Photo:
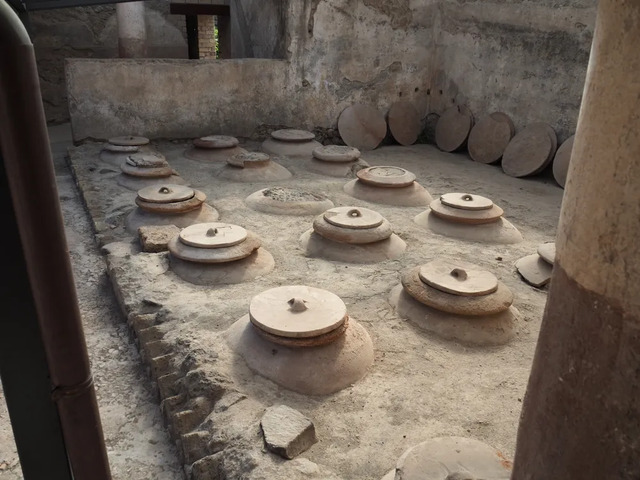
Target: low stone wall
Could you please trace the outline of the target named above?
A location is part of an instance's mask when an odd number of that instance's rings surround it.
[[[122,59],[102,60],[71,59],[67,61],[66,72],[74,141],[90,138],[103,139],[115,135],[133,133],[154,138],[188,138],[217,132],[249,137],[257,125],[287,123],[291,117],[290,111],[282,107],[288,94],[286,87],[287,65],[286,61],[253,59],[249,60],[126,60]]]
[[[74,142],[89,138],[103,139],[116,135],[132,133],[153,138],[191,138],[213,133],[221,133],[250,138],[259,131],[264,132],[263,126],[285,126],[311,129],[315,127],[330,128],[335,125],[342,110],[362,96],[362,90],[354,85],[347,93],[333,92],[333,84],[326,82],[314,86],[298,77],[288,61],[265,59],[193,60],[112,59],[68,59],[65,67]],[[397,97],[394,88],[398,81],[394,76],[388,74],[378,82],[377,96],[379,109],[388,108]],[[394,73],[401,76],[402,67],[398,66]]]

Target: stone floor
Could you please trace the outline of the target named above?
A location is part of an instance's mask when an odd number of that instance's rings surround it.
[[[194,286],[180,279],[169,267],[166,253],[139,253],[138,241],[124,230],[125,218],[134,206],[135,193],[117,184],[118,169],[98,160],[102,144],[88,142],[72,151],[70,163],[104,251],[118,300],[140,340],[145,360],[158,382],[169,427],[185,458],[185,467],[197,480],[214,478],[275,479],[330,478],[380,480],[406,449],[428,438],[450,435],[471,437],[496,447],[508,458],[513,456],[519,415],[546,298],[546,290],[532,288],[521,280],[514,268],[515,261],[554,239],[563,192],[547,174],[526,180],[509,177],[497,166],[478,164],[464,154],[446,154],[431,145],[385,146],[362,155],[371,165],[397,165],[411,170],[434,197],[454,191],[487,195],[505,210],[505,217],[521,231],[525,241],[512,245],[480,244],[437,235],[417,225],[412,219],[426,208],[376,205],[349,197],[342,189],[348,179],[332,178],[308,172],[306,159],[278,158],[295,176],[290,180],[276,183],[327,194],[337,205],[372,207],[390,221],[397,235],[407,243],[407,251],[397,259],[369,265],[348,264],[306,257],[298,238],[311,227],[313,217],[272,216],[251,210],[243,200],[251,193],[274,183],[235,183],[219,179],[220,164],[202,164],[182,156],[189,144],[181,141],[152,142],[186,181],[206,194],[223,221],[241,225],[257,233],[275,260],[274,272],[247,283],[213,287]],[[265,289],[286,284],[310,284],[339,293],[352,316],[367,329],[374,343],[375,362],[363,379],[336,394],[314,397],[295,394],[257,375],[231,350],[227,341],[233,323],[246,313],[250,299]],[[520,315],[514,340],[500,347],[472,347],[424,333],[400,317],[389,303],[389,291],[398,284],[400,271],[442,256],[463,259],[491,269],[513,292]],[[297,459],[285,462],[264,451],[259,421],[266,408],[279,404],[290,405],[314,421],[319,441]],[[244,141],[242,146],[253,151],[259,144]]]
[[[88,218],[64,157],[71,142],[70,125],[50,127],[50,137],[62,210],[64,217],[69,247],[97,393],[107,448],[114,480],[175,480],[184,478],[175,449],[164,427],[156,397],[117,303],[105,272],[105,263],[95,243]],[[0,480],[14,480],[23,478],[13,439],[3,394],[0,389]]]

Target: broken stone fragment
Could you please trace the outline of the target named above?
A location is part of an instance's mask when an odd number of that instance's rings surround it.
[[[180,229],[174,225],[160,225],[156,226],[141,226],[138,230],[140,242],[143,251],[152,253],[165,251],[168,250],[168,242],[180,233]]]
[[[317,440],[313,423],[306,417],[298,411],[284,405],[268,407],[261,421],[261,426],[263,433],[266,446],[268,450],[287,459],[292,459],[312,446]]]

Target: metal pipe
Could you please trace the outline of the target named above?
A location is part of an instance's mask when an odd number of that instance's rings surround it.
[[[58,197],[45,119],[33,46],[20,20],[4,0],[0,0],[0,145],[14,207],[48,364],[52,387],[52,396],[57,406],[71,469],[76,480],[107,480],[111,478],[89,363]]]

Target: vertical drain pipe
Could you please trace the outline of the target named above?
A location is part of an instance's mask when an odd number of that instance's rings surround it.
[[[0,146],[15,214],[49,370],[52,400],[56,403],[70,467],[75,480],[110,480],[111,478],[80,316],[58,197],[43,108],[33,45],[18,17],[4,0],[0,0]]]

